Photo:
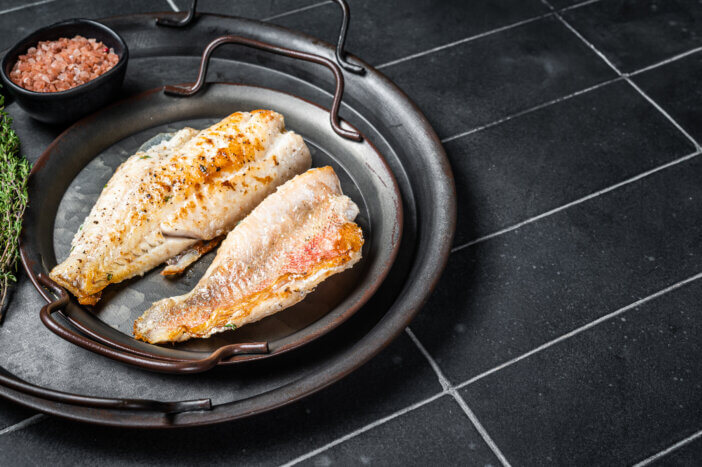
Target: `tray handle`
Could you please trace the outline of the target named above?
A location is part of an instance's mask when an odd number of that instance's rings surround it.
[[[342,20],[337,41],[336,54],[336,58],[339,65],[347,71],[357,74],[362,74],[366,71],[364,67],[348,62],[346,58],[345,45],[350,19],[350,9],[346,0],[333,0],[340,8],[342,12]],[[170,18],[157,18],[156,25],[177,28],[182,28],[190,24],[196,16],[197,10],[197,0],[192,0],[191,5],[185,17],[179,20],[175,20]]]
[[[179,20],[175,20],[170,18],[157,18],[156,25],[176,28],[182,28],[188,25],[192,22],[196,15],[197,5],[197,0],[192,0],[191,6],[188,11],[185,17]]]
[[[168,85],[164,87],[164,92],[169,95],[187,97],[196,94],[205,83],[206,75],[211,55],[215,49],[224,44],[231,43],[242,45],[270,52],[279,55],[302,60],[322,65],[331,70],[334,75],[336,83],[333,101],[330,111],[330,122],[333,129],[339,136],[355,141],[361,141],[363,136],[356,130],[342,128],[340,124],[338,114],[344,90],[344,80],[342,71],[336,63],[324,57],[271,44],[235,35],[225,35],[212,40],[206,47],[201,58],[197,80],[193,85],[184,87],[180,86]]]
[[[210,399],[202,399],[182,401],[167,402],[145,399],[130,399],[104,398],[67,393],[34,385],[12,375],[5,370],[0,368],[0,385],[10,388],[21,393],[57,402],[84,407],[110,409],[133,410],[145,410],[161,412],[168,414],[173,414],[198,410],[212,410],[212,404]]]
[[[176,361],[138,355],[127,350],[117,348],[94,341],[64,326],[53,318],[53,313],[58,312],[65,317],[61,310],[68,304],[70,299],[68,293],[60,286],[40,272],[36,277],[39,283],[53,291],[59,298],[51,301],[42,307],[40,313],[40,319],[47,328],[60,337],[82,348],[118,361],[153,371],[171,373],[197,373],[209,370],[222,360],[238,354],[250,354],[269,353],[267,342],[240,343],[231,344],[221,347],[213,352],[208,357],[198,360],[184,360]]]
[[[342,21],[337,42],[336,53],[336,58],[339,64],[347,71],[357,74],[362,74],[366,71],[364,67],[348,62],[346,58],[345,45],[350,19],[350,10],[346,0],[334,0],[339,6],[342,12]]]

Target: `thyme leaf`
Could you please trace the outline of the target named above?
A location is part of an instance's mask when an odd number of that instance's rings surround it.
[[[19,154],[20,144],[19,139],[11,127],[12,120],[5,111],[4,102],[4,97],[0,94],[0,320],[5,309],[11,283],[17,280],[15,274],[17,268],[18,252],[18,243],[22,225],[22,217],[27,204],[27,181],[30,170],[30,163]]]

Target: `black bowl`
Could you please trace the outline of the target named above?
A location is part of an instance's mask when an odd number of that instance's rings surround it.
[[[0,63],[0,75],[4,85],[16,99],[18,103],[29,115],[40,121],[53,124],[70,122],[96,110],[111,101],[118,94],[125,76],[128,58],[128,49],[126,43],[116,32],[100,23],[86,19],[71,19],[38,30],[21,40],[8,50]],[[28,90],[14,84],[10,79],[9,74],[19,55],[24,54],[31,47],[36,46],[39,41],[54,40],[64,37],[71,38],[77,35],[81,35],[87,38],[93,38],[104,43],[108,47],[112,48],[119,57],[118,64],[100,76],[82,85],[63,91],[42,93]]]

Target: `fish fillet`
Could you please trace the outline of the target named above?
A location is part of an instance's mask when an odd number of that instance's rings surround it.
[[[95,304],[106,286],[144,273],[173,257],[179,257],[165,269],[166,275],[181,271],[216,244],[217,237],[224,236],[257,205],[280,185],[311,166],[311,155],[301,136],[285,130],[283,116],[272,111],[258,110],[251,112],[238,112],[201,131],[188,128],[179,131],[170,140],[128,158],[115,172],[73,240],[69,257],[51,271],[50,277],[75,295],[81,304]]]
[[[164,299],[154,303],[134,324],[135,338],[152,343],[175,342],[197,337],[201,338],[230,329],[234,329],[276,313],[299,302],[320,283],[328,277],[351,267],[360,260],[363,235],[360,227],[353,222],[359,211],[354,202],[342,194],[338,178],[331,167],[310,169],[287,182],[267,198],[227,236],[221,245],[215,259],[194,289],[186,295]]]

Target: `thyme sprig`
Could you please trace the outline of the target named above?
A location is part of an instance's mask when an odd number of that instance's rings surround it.
[[[5,111],[4,102],[4,96],[0,95],[0,323],[6,307],[11,284],[17,280],[15,276],[19,254],[18,245],[22,222],[22,217],[27,204],[27,181],[30,170],[30,164],[19,152],[19,139],[11,127],[12,120]]]

